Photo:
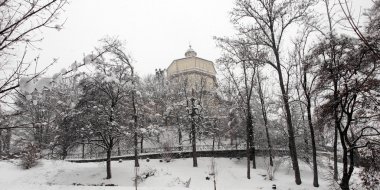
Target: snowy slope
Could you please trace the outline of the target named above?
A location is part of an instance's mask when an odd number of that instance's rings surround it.
[[[72,163],[63,161],[41,160],[38,166],[28,170],[22,170],[18,165],[17,161],[0,161],[0,189],[5,190],[45,190],[49,189],[54,190],[62,189],[69,190],[117,190],[121,189],[125,190],[134,189],[132,180],[134,176],[134,172],[133,161],[112,162],[112,179],[108,180],[105,179],[105,163]],[[312,172],[308,165],[301,165],[302,180],[304,182],[299,186],[295,185],[292,171],[288,164],[283,164],[275,176],[275,181],[265,180],[263,176],[266,172],[262,159],[258,158],[259,169],[252,169],[252,177],[249,181],[246,177],[245,159],[216,158],[217,172],[217,189],[226,190],[271,189],[272,184],[276,184],[278,189],[288,190],[289,189],[299,190],[320,189],[328,189],[328,182],[323,179],[323,173],[320,173],[320,188],[314,188],[312,185]],[[168,163],[162,163],[157,160],[150,160],[150,163],[143,160],[140,161],[141,167],[139,170],[140,173],[156,169],[155,175],[148,178],[139,185],[139,189],[146,190],[161,190],[184,189],[189,190],[183,183],[187,181],[191,178],[190,189],[195,190],[200,190],[213,189],[213,181],[204,179],[208,176],[210,170],[211,158],[199,158],[198,162],[199,168],[192,168],[192,159],[178,159]],[[97,185],[102,184],[114,184],[119,187],[93,186],[87,185]],[[86,186],[74,186],[74,183]]]

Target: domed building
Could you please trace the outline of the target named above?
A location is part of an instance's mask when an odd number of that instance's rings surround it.
[[[197,57],[197,53],[190,47],[185,53],[185,57],[183,58],[174,60],[167,69],[167,78],[171,84],[178,84],[186,86],[187,91],[204,91],[209,92],[213,90],[217,87],[216,76],[216,71],[213,62],[202,58]]]

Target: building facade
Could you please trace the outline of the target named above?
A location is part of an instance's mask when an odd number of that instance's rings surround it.
[[[214,90],[217,86],[216,77],[216,71],[213,62],[202,58],[197,57],[197,53],[191,47],[187,50],[185,54],[185,58],[177,59],[173,61],[167,69],[167,77],[171,85],[176,84],[184,86],[187,91],[205,91],[209,92]]]

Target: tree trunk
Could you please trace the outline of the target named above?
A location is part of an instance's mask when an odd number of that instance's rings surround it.
[[[179,149],[182,150],[182,132],[180,126],[178,128],[178,141]]]
[[[117,143],[117,152],[118,156],[121,156],[120,141],[120,139]]]
[[[260,101],[262,113],[266,133],[267,141],[269,156],[270,166],[274,167],[273,166],[273,161],[272,150],[272,146],[269,133],[268,125],[267,112],[266,114],[265,102],[264,95],[262,89],[261,82],[260,73],[258,70],[257,74],[258,88],[258,90]]]
[[[138,154],[138,132],[137,134],[138,126],[138,118],[136,104],[136,96],[135,98],[136,93],[135,90],[136,90],[135,86],[135,82],[136,81],[132,80],[132,84],[134,89],[133,88],[132,95],[132,105],[133,109],[134,131],[134,155],[135,167],[139,167]],[[134,76],[134,71],[132,67],[131,68],[131,73],[132,79]]]
[[[2,157],[3,153],[3,146],[2,133],[2,129],[0,129],[0,159]]]
[[[304,135],[305,150],[305,157],[304,155],[305,161],[309,164],[310,162],[309,157],[308,157],[310,154],[309,145],[308,132],[306,128],[306,126],[304,126],[304,132],[303,137]],[[303,114],[303,111],[302,112]]]
[[[62,160],[65,160],[67,156],[67,149],[65,148],[63,148],[62,153]]]
[[[38,144],[40,145],[38,145],[40,149],[43,149],[43,129],[42,125],[39,125],[38,128]]]
[[[349,150],[350,154],[349,156],[348,153],[348,151],[346,150],[343,155],[343,174],[342,179],[340,185],[341,189],[344,190],[349,190],[349,183],[352,173],[354,169],[354,154],[352,150],[350,152]],[[350,163],[348,167],[348,164],[348,156],[350,157]]]
[[[217,146],[219,150],[220,149],[221,141],[221,137],[219,135],[218,140]]]
[[[298,93],[299,100],[299,104],[301,112],[302,117],[303,129],[304,134],[303,132],[303,134],[305,146],[305,153],[304,157],[306,162],[309,164],[310,162],[309,157],[308,157],[310,153],[309,149],[309,145],[308,132],[306,128],[306,120],[304,114],[304,110],[302,105],[304,105],[301,102],[300,96]],[[309,120],[308,122],[309,127],[310,129]],[[303,92],[307,93],[306,91]],[[309,111],[308,109],[307,111]]]
[[[266,122],[265,125],[265,126],[267,141],[269,151],[267,152],[269,152],[269,156],[270,166],[274,167],[273,166],[273,158],[272,151],[272,147],[269,134],[268,130],[268,126]]]
[[[10,152],[11,146],[10,148],[11,143],[12,131],[11,129],[6,129],[6,134],[4,146],[4,151],[8,156],[10,153]]]
[[[238,137],[236,135],[235,142],[235,150],[238,150],[238,145],[239,141],[238,143]]]
[[[334,180],[338,181],[338,170],[337,159],[338,161],[337,154],[337,148],[338,134],[338,130],[340,127],[340,121],[338,115],[338,108],[339,104],[338,99],[339,101],[338,92],[338,83],[335,74],[333,73],[336,73],[332,71],[330,72],[334,75],[333,79],[334,93],[334,115],[334,119],[335,129],[333,150],[334,152],[334,169],[333,173],[334,177]],[[341,140],[342,142],[342,139]]]
[[[247,134],[246,145],[246,149],[247,165],[247,179],[250,179],[251,178],[250,173],[250,152],[251,154],[250,147],[250,139],[249,141],[250,137],[249,137],[250,135],[248,131]],[[247,127],[247,131],[249,130],[248,128],[248,124]]]
[[[332,17],[329,6],[329,1],[325,1],[326,12],[327,14],[329,24],[330,50],[330,57],[332,61],[330,63],[330,74],[332,75],[333,85],[333,90],[334,88],[333,95],[334,107],[333,109],[335,129],[334,139],[333,150],[334,148],[333,169],[333,176],[335,181],[338,181],[338,170],[337,159],[338,161],[337,154],[337,147],[338,133],[338,129],[340,126],[340,121],[338,117],[338,108],[339,104],[338,89],[338,83],[337,74],[334,68],[334,67],[338,66],[337,64],[335,46],[336,46],[335,41],[335,37],[333,34],[333,30]]]
[[[247,67],[245,62],[244,61],[242,65],[243,67],[244,80],[246,95],[245,106],[245,111],[247,115],[246,118],[246,130],[247,136],[246,140],[247,146],[247,178],[250,179],[250,160],[252,159],[253,161],[253,165],[254,169],[256,167],[255,162],[255,157],[253,156],[252,158],[252,154],[254,155],[253,128],[252,118],[251,105],[251,101],[250,103],[251,98],[251,94],[254,84],[253,84],[255,72],[253,72],[252,77],[252,79],[250,85],[248,83]],[[242,97],[243,102],[244,102],[244,98]]]
[[[144,137],[142,133],[141,137],[140,146],[140,152],[143,153],[143,145]]]
[[[289,151],[292,162],[293,168],[295,175],[295,181],[298,186],[302,183],[300,173],[297,155],[295,140],[294,131],[292,123],[290,108],[289,103],[289,99],[286,89],[285,91],[285,87],[283,79],[281,67],[279,54],[276,48],[275,50],[274,52],[277,64],[277,69],[279,80],[279,84],[281,89],[282,97],[284,105],[286,116],[289,144]]]
[[[134,164],[135,162],[134,166],[136,167],[139,167],[138,154],[138,135],[136,131],[134,134],[134,162],[135,160]]]
[[[350,163],[348,173],[348,181],[349,181],[352,175],[354,168],[355,164],[354,155],[355,157],[355,152],[354,150],[356,149],[352,149],[348,152],[350,152]]]
[[[191,126],[191,131],[192,143],[191,141],[192,145],[192,153],[193,163],[193,167],[197,167],[198,166],[197,161],[196,146],[196,132],[195,125],[194,121],[192,121]]]
[[[212,146],[212,156],[214,157],[215,143],[215,135],[213,135]]]
[[[111,169],[111,154],[112,148],[108,148],[107,151],[107,156],[106,165],[107,175],[106,179],[110,179],[112,178]]]
[[[311,106],[311,94],[307,87],[307,70],[305,66],[303,68],[303,83],[302,85],[304,93],[306,100],[307,116],[311,139],[312,149],[313,172],[313,186],[315,187],[319,187],[318,179],[318,175],[317,158],[317,152],[316,147],[314,130],[312,121]],[[308,146],[308,143],[305,145]],[[304,115],[303,118],[304,120]]]
[[[333,148],[333,177],[335,181],[338,181],[338,163],[337,165],[338,157],[337,152],[338,136],[338,132],[337,125],[339,125],[339,123],[336,123],[337,120],[338,122],[340,121],[336,119],[335,123],[334,137]],[[335,121],[335,118],[334,119]]]
[[[82,141],[82,159],[85,159],[85,144],[83,138]]]
[[[349,190],[349,184],[348,167],[348,155],[347,146],[345,145],[345,141],[343,137],[343,135],[341,131],[339,131],[340,134],[342,147],[343,151],[342,160],[343,166],[342,177],[341,181],[340,186],[342,190]]]
[[[250,143],[254,142],[252,140],[252,118],[250,105],[247,101],[247,116],[246,123],[247,141],[246,139],[247,145],[247,178],[249,179],[251,178],[250,173],[250,160],[252,157],[253,161],[255,159],[251,156],[253,152],[252,149],[252,144]]]
[[[250,143],[249,142],[250,148],[250,155],[249,159],[252,160],[252,168],[254,169],[256,168],[255,155],[255,149],[254,136],[253,127],[252,114],[250,106],[250,102],[247,106],[248,112],[247,121],[247,125],[249,137],[249,139],[248,139]]]
[[[313,186],[315,187],[319,187],[318,179],[318,175],[317,158],[317,154],[316,147],[314,130],[312,122],[311,109],[311,104],[310,97],[307,97],[307,108],[308,122],[310,131],[312,147],[312,151],[313,169],[313,177],[314,175],[313,182]]]
[[[307,129],[305,116],[302,102],[299,87],[297,83],[296,89],[298,98],[298,101],[301,113],[302,118],[302,122],[303,136],[305,145],[304,150],[304,154],[303,156],[305,160],[309,165],[310,162],[309,158],[308,156],[310,155],[309,148],[309,142],[308,138],[309,138]],[[301,85],[305,96],[309,96],[307,94],[307,87],[306,89],[307,82],[306,84],[307,77],[305,68],[305,66],[302,74],[301,72],[302,78],[300,81],[301,81]],[[297,80],[299,80],[298,77],[298,73],[296,76]]]
[[[256,169],[256,165],[255,152],[255,144],[254,137],[253,126],[251,126],[250,131],[251,141],[250,145],[251,149],[251,153],[252,167],[254,169]],[[252,123],[251,121],[251,125],[253,125]]]
[[[355,144],[349,144],[351,143],[345,141],[348,141],[347,130],[343,130],[340,128],[338,128],[339,133],[342,147],[343,151],[343,159],[342,157],[343,165],[343,169],[342,173],[343,173],[341,181],[340,186],[342,190],[349,190],[349,182],[354,169],[355,162],[354,161],[354,149],[351,149],[351,146],[355,146]],[[352,113],[348,114],[347,123],[345,127],[343,128],[348,129],[349,129],[350,124],[352,121]]]
[[[50,126],[49,128],[50,124],[50,120],[49,117],[47,123],[49,124],[45,126],[44,138],[43,139],[44,144],[49,144],[50,140],[49,137],[50,137],[49,133],[50,135]]]
[[[190,99],[191,103],[191,111],[190,115],[191,119],[191,136],[192,152],[193,163],[193,167],[197,167],[198,166],[197,162],[196,145],[196,130],[195,121],[196,111],[195,102],[195,98],[192,98]]]

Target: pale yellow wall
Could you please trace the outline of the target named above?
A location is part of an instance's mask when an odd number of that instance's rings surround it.
[[[208,76],[204,76],[197,74],[191,74],[187,75],[189,83],[188,86],[189,89],[195,89],[196,91],[203,90],[212,90],[215,86],[214,79]]]
[[[172,83],[174,82],[178,84],[183,85],[185,80],[187,81],[187,89],[190,93],[191,89],[198,91],[202,89],[205,90],[210,91],[216,88],[216,83],[215,78],[216,72],[214,67],[213,62],[209,61],[196,57],[188,57],[182,59],[174,60],[171,65],[167,69],[167,75],[169,79]],[[196,71],[197,73],[191,72]]]
[[[171,65],[168,67],[167,72],[168,77],[172,76],[174,74],[178,74],[182,72],[191,71],[189,70],[194,70],[207,73],[212,75],[215,76],[216,74],[216,72],[212,62],[202,59],[195,57],[188,57],[190,58],[186,58],[173,61]]]
[[[191,74],[185,74],[179,75],[171,79],[170,81],[174,88],[181,88],[186,87],[187,93],[191,93],[191,90],[194,89],[196,93],[202,90],[211,91],[215,89],[216,85],[214,79],[208,76],[193,73]]]

